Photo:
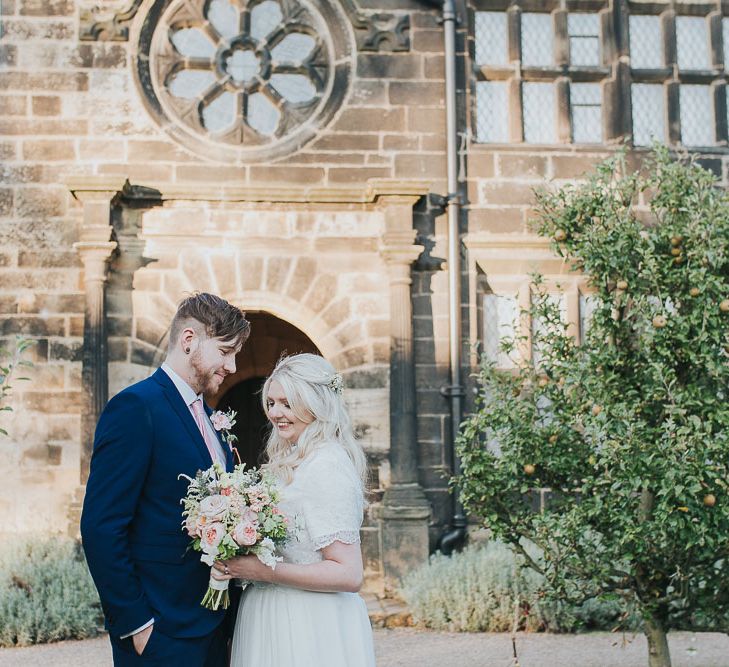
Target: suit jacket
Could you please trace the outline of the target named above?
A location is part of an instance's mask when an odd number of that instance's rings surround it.
[[[200,606],[210,577],[210,568],[199,562],[200,554],[189,549],[191,540],[182,526],[182,499],[186,493],[188,482],[180,474],[194,477],[197,471],[212,466],[212,461],[206,445],[190,411],[170,378],[161,368],[150,377],[129,387],[112,398],[104,409],[97,426],[81,520],[81,535],[88,565],[99,593],[108,631],[118,637],[130,633],[154,618],[156,628],[170,637],[201,637],[213,631],[224,619],[225,611],[213,612]],[[233,462],[229,446],[223,444],[228,470],[232,470]]]

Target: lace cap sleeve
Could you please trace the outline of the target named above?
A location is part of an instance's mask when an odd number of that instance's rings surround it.
[[[363,519],[364,502],[362,486],[353,465],[345,452],[336,445],[329,445],[316,453],[314,457],[302,472],[304,477],[302,481],[304,518],[309,536],[316,550],[322,549],[335,541],[351,544],[360,542],[359,530]]]

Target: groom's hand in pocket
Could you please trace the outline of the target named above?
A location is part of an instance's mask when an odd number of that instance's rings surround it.
[[[132,639],[135,651],[141,656],[145,649],[154,628],[154,623],[132,636]]]

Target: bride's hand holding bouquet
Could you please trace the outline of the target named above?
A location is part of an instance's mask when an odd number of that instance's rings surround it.
[[[285,542],[288,536],[288,520],[278,508],[279,496],[274,477],[269,474],[255,469],[245,470],[245,465],[239,465],[230,473],[225,472],[220,464],[215,463],[210,469],[198,472],[194,479],[183,475],[189,482],[186,497],[181,501],[184,506],[184,527],[192,539],[192,549],[202,552],[201,561],[212,567],[216,561],[226,561],[240,555],[255,555],[262,564],[273,569],[281,558],[275,555],[276,547]],[[201,604],[209,609],[227,608],[229,604],[228,581],[216,579],[211,573],[208,589]]]

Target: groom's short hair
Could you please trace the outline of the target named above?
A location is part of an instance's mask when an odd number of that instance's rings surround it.
[[[174,345],[178,340],[183,330],[191,324],[189,320],[194,320],[203,326],[206,335],[210,338],[217,338],[238,345],[243,345],[250,335],[250,324],[246,319],[243,311],[220,297],[209,293],[199,292],[189,296],[180,303],[170,326],[170,345]]]

